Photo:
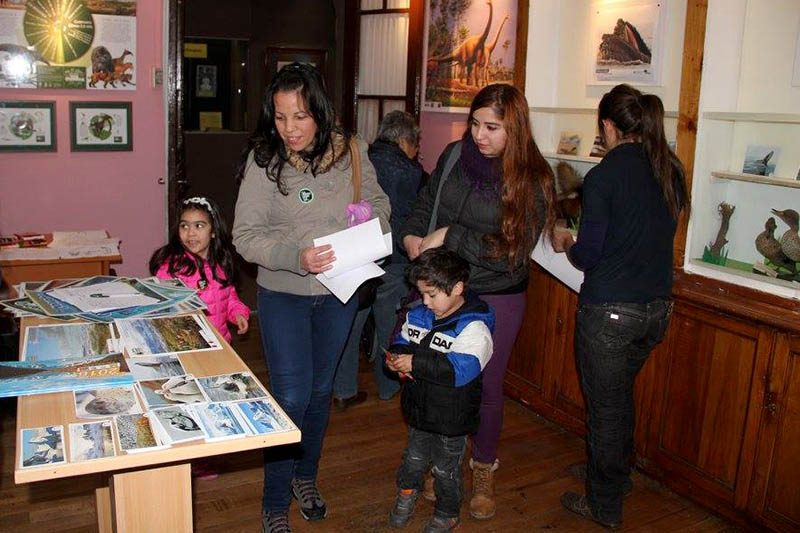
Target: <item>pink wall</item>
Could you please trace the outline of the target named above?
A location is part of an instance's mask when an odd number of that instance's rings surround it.
[[[421,162],[426,171],[432,173],[441,154],[446,145],[453,141],[461,138],[465,130],[466,125],[467,113],[451,113],[421,112],[420,117],[421,137],[420,150]]]
[[[141,276],[146,274],[146,262],[154,249],[163,244],[165,237],[165,186],[157,182],[165,176],[165,119],[162,87],[153,88],[151,80],[152,68],[162,66],[163,24],[162,2],[144,1],[137,3],[137,47],[136,52],[137,86],[134,91],[43,90],[1,89],[1,100],[56,100],[57,153],[0,153],[0,233],[35,231],[105,229],[113,236],[120,238],[123,263],[115,267],[119,275]],[[133,152],[70,152],[69,117],[69,101],[131,101],[133,110]]]

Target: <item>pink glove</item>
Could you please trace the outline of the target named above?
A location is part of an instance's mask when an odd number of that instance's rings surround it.
[[[353,227],[369,220],[372,218],[372,207],[368,200],[362,200],[357,203],[349,203],[346,209],[348,227]]]

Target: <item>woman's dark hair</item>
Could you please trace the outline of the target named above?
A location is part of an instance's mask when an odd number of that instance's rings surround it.
[[[288,159],[289,155],[275,125],[275,110],[274,97],[276,93],[296,91],[316,124],[317,128],[313,143],[299,155],[309,164],[311,173],[316,175],[321,157],[331,145],[331,134],[335,132],[343,135],[345,141],[342,153],[334,154],[334,161],[338,161],[348,150],[349,135],[337,121],[337,117],[332,103],[327,94],[324,82],[318,70],[310,65],[295,62],[285,66],[274,76],[266,92],[262,106],[262,111],[255,130],[249,139],[246,147],[241,156],[236,175],[239,182],[244,178],[249,153],[253,152],[255,161],[258,166],[267,170],[267,177],[277,185],[279,191],[284,195],[288,194],[281,179],[282,170]]]
[[[427,250],[418,256],[407,268],[406,272],[408,281],[415,286],[420,280],[450,295],[455,285],[459,282],[463,283],[466,290],[470,273],[469,263],[455,252],[439,247]]]
[[[235,272],[232,251],[231,234],[214,201],[206,197],[191,197],[179,203],[178,216],[170,235],[168,243],[154,252],[149,262],[149,269],[151,274],[155,275],[162,265],[167,262],[169,275],[193,276],[198,271],[202,280],[206,279],[202,258],[185,249],[180,239],[179,230],[182,215],[189,210],[196,210],[204,212],[208,215],[213,236],[210,241],[207,259],[213,278],[223,286],[233,285],[235,281]],[[218,270],[222,272],[223,278],[218,277]]]
[[[507,84],[492,84],[481,89],[473,99],[467,121],[468,127],[464,137],[470,135],[474,113],[481,108],[491,108],[502,122],[507,135],[506,145],[502,155],[501,230],[499,235],[488,235],[487,240],[493,257],[507,256],[510,265],[515,265],[528,256],[535,243],[531,242],[532,236],[541,232],[550,233],[555,223],[555,201],[554,176],[552,168],[542,155],[533,138],[529,116],[529,108],[524,95],[514,86]],[[537,220],[536,204],[537,186],[542,192],[545,208],[545,220]],[[538,228],[535,233],[530,228]]]
[[[645,94],[625,83],[616,86],[602,97],[598,109],[598,126],[602,142],[606,144],[603,125],[603,120],[610,120],[620,132],[622,139],[641,141],[645,152],[673,219],[677,219],[682,209],[690,210],[690,200],[687,188],[684,166],[669,146],[664,131],[664,108],[660,98],[652,94]]]

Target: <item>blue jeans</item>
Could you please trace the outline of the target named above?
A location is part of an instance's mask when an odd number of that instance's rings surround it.
[[[302,432],[301,443],[264,451],[265,461],[263,512],[288,510],[291,498],[291,479],[316,479],[323,440],[328,424],[333,376],[357,308],[357,302],[354,298],[344,305],[332,295],[316,296],[301,296],[272,291],[258,287],[258,315],[263,346],[270,377],[271,393],[282,408]]]
[[[458,517],[463,497],[463,480],[461,467],[466,449],[467,435],[459,436],[449,436],[420,430],[409,426],[408,443],[403,455],[403,459],[397,473],[397,485],[399,489],[414,489],[419,491],[423,489],[425,475],[430,470],[434,478],[434,490],[436,495],[435,514],[445,518]]]
[[[586,496],[595,517],[606,522],[622,522],[622,490],[629,479],[634,449],[634,390],[635,378],[653,349],[664,337],[671,316],[672,304],[669,300],[655,300],[645,304],[628,303],[582,304],[578,307],[575,339],[577,363],[587,408],[587,467]]]
[[[408,264],[396,264],[392,263],[385,268],[386,272],[381,278],[381,283],[377,288],[375,300],[372,307],[358,311],[334,379],[333,393],[336,398],[345,399],[353,396],[359,391],[357,382],[359,347],[362,331],[371,310],[375,318],[376,340],[373,349],[373,353],[369,355],[373,363],[373,373],[377,386],[379,398],[388,399],[398,392],[400,385],[396,374],[385,368],[383,354],[381,348],[388,348],[391,341],[390,337],[398,318],[398,309],[402,298],[408,294],[409,288],[405,281],[405,269]]]

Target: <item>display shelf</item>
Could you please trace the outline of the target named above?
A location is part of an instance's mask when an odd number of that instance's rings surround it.
[[[569,114],[578,115],[596,115],[598,109],[594,108],[584,108],[562,107],[529,106],[529,111],[533,113]],[[677,111],[665,111],[665,118],[678,118],[678,114]]]
[[[743,122],[780,123],[787,124],[800,124],[800,114],[788,113],[768,113],[746,112],[703,112],[702,117],[709,120],[727,121],[736,122],[738,121]]]
[[[747,287],[764,292],[775,294],[783,297],[797,299],[800,295],[800,283],[769,277],[764,275],[735,268],[709,263],[698,258],[686,260],[685,270],[692,273]]]
[[[603,159],[598,157],[584,156],[578,156],[565,154],[561,154],[550,152],[542,152],[542,154],[545,158],[556,159],[560,160],[581,162],[585,163],[596,164],[600,162]]]
[[[740,173],[723,171],[712,171],[711,174],[713,177],[721,179],[739,181],[762,184],[773,186],[800,189],[800,181],[794,179],[782,177],[774,177]]]

